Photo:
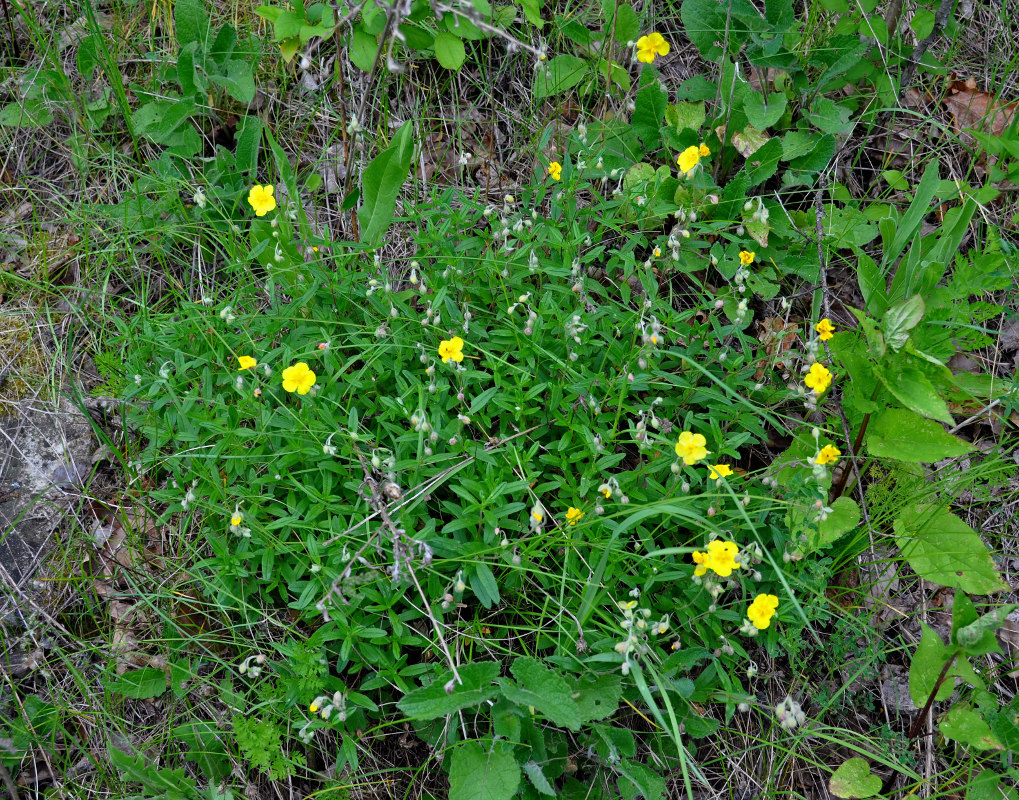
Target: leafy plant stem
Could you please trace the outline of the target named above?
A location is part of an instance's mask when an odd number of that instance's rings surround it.
[[[908,733],[908,738],[912,739],[918,736],[923,726],[929,712],[934,702],[940,688],[947,677],[949,671],[961,651],[957,649],[946,662],[938,678],[935,683],[925,704],[911,726]]]
[[[871,417],[870,413],[865,414],[861,423],[860,428],[847,456],[854,460],[858,454]],[[844,469],[838,483],[833,489],[831,497],[833,501],[842,495],[851,470]],[[872,403],[878,392],[876,387],[871,397]]]

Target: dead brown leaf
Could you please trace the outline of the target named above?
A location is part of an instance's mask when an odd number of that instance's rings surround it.
[[[975,79],[971,78],[964,80],[953,80],[949,85],[949,92],[944,102],[948,110],[953,116],[956,133],[973,142],[973,137],[965,132],[974,130],[1000,137],[1014,120],[1017,108],[1017,102],[1006,103],[986,92],[978,90]]]
[[[755,380],[759,381],[764,375],[769,364],[774,364],[776,359],[791,348],[797,341],[800,329],[798,322],[794,321],[785,322],[782,318],[772,317],[767,317],[760,323],[758,337],[765,356],[759,360]]]

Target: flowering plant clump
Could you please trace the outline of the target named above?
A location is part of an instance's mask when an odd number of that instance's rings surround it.
[[[639,38],[636,43],[636,57],[638,61],[650,64],[654,62],[656,56],[665,56],[669,53],[671,48],[669,44],[662,35],[656,32],[652,32]]]

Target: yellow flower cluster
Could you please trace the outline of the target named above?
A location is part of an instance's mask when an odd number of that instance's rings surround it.
[[[585,513],[576,508],[571,506],[566,513],[566,519],[569,525],[572,526],[576,525]]]
[[[561,179],[562,171],[562,165],[556,161],[551,161],[548,166],[548,174],[554,181],[558,181]]]
[[[706,448],[706,440],[704,436],[700,434],[696,434],[689,431],[683,431],[680,435],[675,450],[677,457],[683,460],[686,465],[690,466],[703,459],[710,453]]]
[[[698,146],[691,146],[687,148],[681,153],[677,159],[677,163],[681,172],[687,175],[698,165],[701,159],[710,155],[710,150],[703,142]]]
[[[771,619],[775,615],[779,601],[777,596],[769,594],[759,594],[754,599],[747,612],[747,617],[756,629],[763,630],[769,627]]]
[[[714,540],[709,542],[705,552],[693,552],[693,559],[696,565],[695,576],[703,576],[709,568],[722,577],[729,577],[739,566],[737,559],[739,552],[738,546],[734,542],[722,540]]]

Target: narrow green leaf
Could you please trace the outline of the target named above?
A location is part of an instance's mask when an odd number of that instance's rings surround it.
[[[388,148],[371,162],[362,176],[362,204],[357,214],[361,227],[361,241],[372,248],[378,246],[392,221],[400,189],[408,177],[413,151],[412,123],[409,119],[397,132]]]

